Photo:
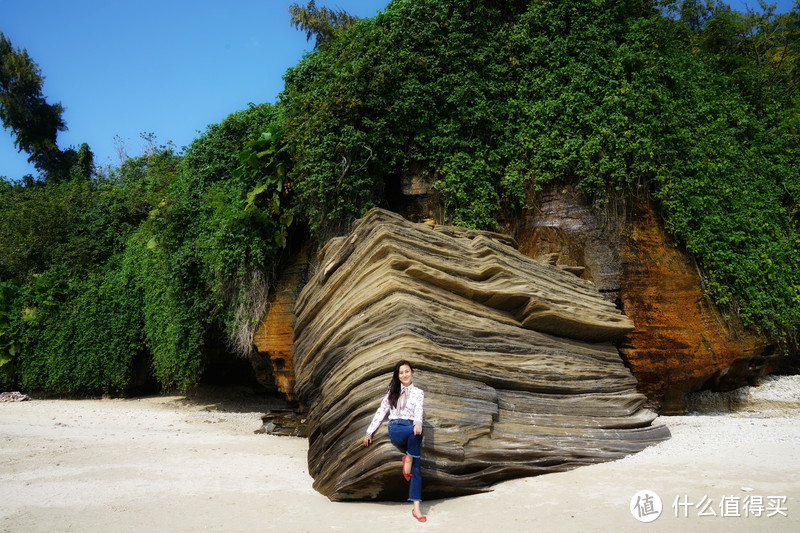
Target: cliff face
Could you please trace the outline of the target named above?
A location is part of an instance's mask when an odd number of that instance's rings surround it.
[[[716,390],[727,390],[751,383],[764,374],[778,370],[783,362],[766,339],[746,330],[739,325],[726,323],[720,313],[703,295],[701,279],[695,264],[667,234],[660,218],[646,201],[629,207],[621,221],[613,224],[602,214],[591,209],[585,198],[573,191],[552,188],[540,194],[535,203],[538,207],[517,228],[516,234],[521,250],[532,256],[548,253],[560,253],[563,261],[586,266],[584,277],[593,281],[604,295],[615,302],[637,327],[617,342],[621,355],[636,377],[641,391],[654,401],[662,414],[677,414],[685,412],[685,394],[704,387]]]
[[[738,322],[727,323],[716,307],[710,304],[703,294],[701,279],[694,262],[674,244],[650,204],[640,202],[631,212],[630,229],[621,240],[620,247],[623,271],[620,294],[623,309],[637,324],[637,328],[626,336],[619,345],[621,353],[637,377],[640,390],[649,396],[662,401],[662,412],[668,414],[685,412],[685,394],[704,388],[715,390],[729,390],[753,383],[761,376],[779,369],[781,361],[767,339],[746,330]]]
[[[622,272],[619,245],[619,230],[605,217],[592,210],[590,205],[583,201],[581,195],[570,189],[557,190],[553,189],[539,195],[534,209],[526,211],[526,215],[519,220],[514,232],[520,251],[530,257],[535,258],[554,253],[559,256],[558,263],[565,265],[576,265],[585,267],[581,277],[592,282],[608,301],[615,302],[619,294]]]
[[[592,284],[607,301],[612,302],[632,320],[636,329],[614,341],[625,363],[632,371],[638,382],[638,390],[649,398],[653,407],[663,414],[679,414],[686,411],[685,394],[699,389],[728,390],[755,382],[763,375],[775,372],[796,370],[796,365],[778,355],[768,340],[721,316],[718,310],[704,298],[701,279],[693,260],[680,249],[667,233],[659,216],[647,202],[626,206],[626,213],[617,217],[609,217],[593,209],[583,196],[570,188],[551,187],[530,200],[533,205],[512,229],[519,251],[531,258],[556,257],[561,267],[574,267],[573,271]],[[259,351],[251,358],[257,375],[262,383],[294,400],[294,370],[291,357],[294,316],[292,309],[311,262],[307,250],[293,259],[281,275],[269,314],[262,322],[255,341]],[[438,215],[429,208],[430,190],[411,180],[402,202],[397,207],[407,218],[430,221]]]
[[[294,305],[301,289],[308,278],[311,258],[311,245],[307,242],[300,250],[292,254],[277,279],[271,295],[269,308],[256,331],[253,341],[255,349],[250,358],[255,375],[259,383],[267,388],[281,393],[290,401],[296,401],[295,386],[295,372],[292,358],[293,336],[295,318]]]
[[[426,392],[422,463],[426,498],[482,491],[502,479],[553,472],[622,457],[668,437],[667,428],[649,426],[656,414],[642,407],[647,398],[636,392],[636,381],[610,341],[630,332],[634,325],[589,283],[560,268],[533,260],[516,250],[506,236],[463,229],[412,223],[388,211],[374,210],[355,224],[351,235],[331,240],[320,253],[318,267],[297,300],[293,353],[297,396],[308,407],[309,469],[317,490],[333,499],[406,499],[407,489],[399,470],[401,452],[388,441],[385,422],[376,433],[374,445],[364,449],[360,441],[384,394],[395,362],[408,358],[416,368],[415,383]]]

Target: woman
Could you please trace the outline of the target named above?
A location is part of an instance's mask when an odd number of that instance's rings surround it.
[[[405,452],[402,463],[404,477],[410,482],[408,499],[413,502],[412,515],[420,522],[426,522],[426,516],[422,514],[420,506],[421,494],[420,449],[423,435],[423,408],[424,392],[412,384],[413,368],[410,362],[403,360],[396,364],[390,386],[364,436],[364,445],[369,446],[372,441],[372,435],[381,423],[388,411],[389,415],[389,426],[388,431],[391,442]]]

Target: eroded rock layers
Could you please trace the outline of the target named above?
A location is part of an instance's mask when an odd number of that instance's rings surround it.
[[[407,485],[400,473],[401,452],[389,442],[385,422],[375,434],[373,446],[364,449],[361,439],[386,390],[394,364],[403,357],[416,365],[415,383],[426,391],[422,462],[425,498],[483,491],[499,480],[565,470],[583,465],[616,459],[669,437],[667,428],[650,426],[655,414],[643,408],[645,397],[636,392],[636,382],[610,341],[634,329],[631,321],[600,296],[592,284],[560,268],[532,260],[516,250],[507,236],[458,228],[415,224],[387,211],[374,210],[355,224],[351,235],[330,241],[320,253],[318,268],[296,301],[293,356],[296,394],[308,408],[309,466],[315,489],[333,499],[406,499]]]
[[[637,379],[639,391],[647,396],[662,414],[684,414],[686,410],[686,394],[700,389],[729,390],[757,382],[762,376],[777,372],[797,372],[797,360],[785,355],[766,337],[744,327],[735,315],[725,318],[704,294],[702,280],[694,259],[683,250],[669,234],[654,203],[640,199],[625,204],[625,213],[594,208],[591,200],[573,187],[561,184],[547,187],[528,199],[528,204],[537,206],[527,211],[514,231],[522,253],[534,257],[557,253],[559,262],[584,267],[581,277],[592,281],[607,300],[617,302],[636,325],[636,329],[615,342],[624,360]]]

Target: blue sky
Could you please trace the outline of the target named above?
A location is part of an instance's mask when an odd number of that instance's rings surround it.
[[[114,138],[120,136],[130,156],[139,155],[143,146],[142,133],[154,133],[160,143],[173,142],[180,150],[211,124],[219,122],[231,113],[246,108],[249,103],[274,102],[283,85],[282,75],[313,47],[301,32],[290,26],[287,6],[292,3],[305,4],[305,0],[0,0],[0,29],[16,48],[25,48],[46,77],[43,92],[49,103],[61,102],[67,108],[63,116],[69,129],[59,134],[58,143],[61,148],[89,143],[98,165],[119,164]],[[27,154],[16,152],[10,131],[0,130],[0,174],[14,179],[35,171],[27,162]],[[386,7],[389,0],[317,0],[317,5],[339,8],[359,17],[370,17]],[[792,0],[780,0],[778,12],[790,9]],[[743,9],[744,1],[729,2],[734,8]],[[747,0],[751,6],[757,6],[757,0]]]

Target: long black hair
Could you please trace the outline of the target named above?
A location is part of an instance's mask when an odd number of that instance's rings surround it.
[[[387,391],[389,395],[389,403],[392,408],[396,408],[401,389],[401,383],[399,377],[399,370],[403,365],[407,365],[413,373],[413,365],[408,360],[401,360],[395,365],[391,381]]]

